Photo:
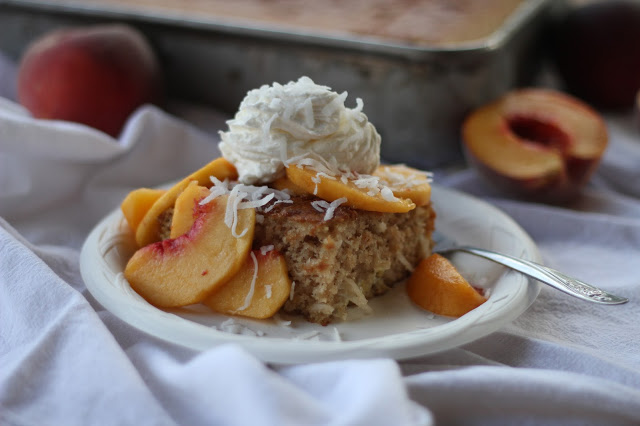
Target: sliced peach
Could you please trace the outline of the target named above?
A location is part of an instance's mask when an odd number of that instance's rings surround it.
[[[179,194],[193,181],[197,181],[199,185],[206,186],[211,186],[210,175],[222,180],[227,178],[232,179],[237,179],[237,171],[233,165],[222,157],[214,160],[185,178],[171,188],[157,200],[144,216],[137,229],[135,237],[138,246],[142,247],[159,240],[160,225],[158,218],[164,211],[173,206]]]
[[[334,201],[345,196],[347,200],[345,205],[358,209],[372,211],[394,213],[405,213],[415,208],[415,204],[410,199],[398,198],[394,200],[388,200],[383,197],[381,193],[370,195],[368,188],[360,188],[351,180],[344,182],[338,177],[328,178],[306,167],[299,167],[295,165],[291,165],[286,170],[286,176],[296,185],[303,189],[308,193],[315,195],[327,201]]]
[[[450,261],[436,253],[421,261],[408,280],[406,288],[410,299],[419,306],[437,315],[456,317],[462,316],[485,302],[486,298],[470,285],[466,279],[462,277]]]
[[[508,93],[503,97],[476,110],[467,117],[462,128],[463,144],[469,160],[488,181],[512,194],[542,201],[560,202],[577,195],[596,169],[608,143],[606,126],[601,116],[582,101],[560,92],[544,89],[521,89]]]
[[[121,210],[131,229],[135,233],[140,223],[145,215],[154,203],[166,192],[165,190],[144,188],[139,188],[129,193],[125,198],[121,204]]]
[[[237,231],[242,232],[247,230],[242,237],[235,237],[224,221],[228,197],[222,196],[202,205],[196,203],[194,224],[187,233],[173,239],[168,239],[145,246],[136,251],[127,264],[124,273],[132,288],[150,303],[159,307],[177,307],[200,302],[217,288],[225,283],[238,272],[246,260],[252,244],[255,225],[255,209],[243,209],[238,211]]]
[[[427,176],[425,173],[404,165],[380,165],[372,175],[379,177],[386,182],[396,197],[408,199],[412,200],[417,206],[422,206],[429,203],[431,194],[431,186]]]
[[[188,232],[192,227],[195,220],[195,214],[197,210],[197,203],[204,198],[210,193],[209,189],[203,186],[199,186],[196,181],[192,181],[177,198],[174,207],[172,218],[170,233],[170,238],[176,238]]]
[[[253,256],[248,256],[242,268],[231,280],[202,302],[213,310],[221,313],[261,319],[272,317],[279,310],[289,297],[291,288],[291,282],[284,257],[279,252],[272,250],[263,255],[259,250],[253,250]]]
[[[303,189],[295,184],[289,179],[285,176],[274,181],[271,185],[274,189],[281,190],[287,190],[290,195],[305,195],[309,193]]]

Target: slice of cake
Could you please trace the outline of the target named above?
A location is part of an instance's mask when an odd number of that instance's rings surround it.
[[[269,303],[269,312],[281,311],[304,316],[309,321],[325,325],[333,321],[347,319],[350,306],[367,313],[369,299],[383,294],[410,275],[419,262],[431,254],[435,214],[431,204],[430,174],[401,165],[381,166],[379,156],[380,136],[362,111],[362,101],[358,98],[355,109],[344,107],[346,93],[339,94],[304,77],[295,82],[260,87],[248,93],[234,119],[228,121],[229,130],[221,133],[220,149],[223,155],[181,181],[158,198],[149,209],[148,200],[136,205],[129,197],[127,212],[143,219],[131,222],[140,248],[123,272],[132,287],[148,300],[162,300],[161,307],[183,306],[187,303],[203,303],[212,308],[225,305],[224,314],[250,316],[252,303],[270,302],[274,282],[280,283],[279,295],[290,293],[288,299],[278,298],[277,306]],[[228,253],[202,253],[175,261],[185,247],[193,250],[194,243],[209,247],[232,247]],[[272,251],[278,265],[286,264],[286,268],[272,274],[255,255]],[[157,269],[173,260],[169,277],[157,276]],[[214,240],[221,244],[205,244]]]
[[[326,213],[313,207],[313,203],[320,200],[312,197],[298,196],[292,198],[293,204],[279,204],[267,213],[263,213],[256,226],[254,237],[254,247],[273,245],[285,257],[291,279],[294,283],[290,297],[282,309],[288,313],[300,314],[312,322],[326,324],[334,320],[345,320],[348,306],[355,306],[367,310],[369,298],[383,294],[394,284],[408,277],[419,262],[431,253],[431,236],[434,226],[435,215],[430,205],[420,206],[407,213],[385,213],[357,210],[341,204],[334,210],[330,219],[325,220]]]

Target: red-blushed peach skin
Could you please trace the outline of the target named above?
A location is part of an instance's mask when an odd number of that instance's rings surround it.
[[[221,313],[262,319],[271,317],[280,309],[290,295],[291,284],[285,259],[280,253],[274,250],[261,254],[261,250],[253,250],[253,256],[248,256],[240,270],[225,284],[217,287],[216,291],[205,299],[202,303],[214,310]],[[176,201],[171,228],[171,238],[177,238],[192,228],[199,209],[198,202],[209,194],[209,190],[192,182],[178,197]],[[250,293],[255,269],[254,256],[257,264],[256,279],[252,296],[249,304],[245,306],[246,296]],[[210,271],[204,270],[201,275],[207,276]]]
[[[176,238],[186,233],[192,228],[198,208],[198,202],[210,194],[210,190],[206,187],[197,185],[197,181],[192,181],[177,198],[174,205],[174,210],[171,223],[169,238]]]
[[[163,92],[160,66],[154,52],[142,34],[130,26],[109,24],[55,30],[38,39],[28,46],[20,62],[17,79],[18,100],[37,118],[65,120],[81,123],[102,131],[116,138],[130,114],[139,106],[146,103],[160,103]]]
[[[238,315],[252,318],[263,319],[268,318],[276,314],[289,297],[292,285],[289,276],[285,259],[278,251],[272,250],[263,255],[259,250],[253,250],[257,265],[257,273],[252,297],[250,293],[256,265],[252,256],[248,256],[241,270],[218,290],[204,300],[203,303],[215,311],[230,315]],[[251,296],[248,304],[246,306],[247,295]]]
[[[183,306],[200,302],[217,288],[225,283],[238,272],[246,260],[252,244],[255,226],[255,209],[243,209],[238,211],[237,231],[242,232],[247,229],[245,235],[239,238],[235,237],[224,221],[226,207],[228,196],[222,196],[203,205],[195,203],[193,224],[188,232],[176,238],[163,240],[143,247],[136,251],[125,267],[124,275],[133,289],[150,303],[163,308]]]
[[[416,304],[426,310],[438,315],[460,317],[485,302],[486,298],[470,285],[465,278],[460,275],[453,264],[439,254],[433,254],[421,261],[407,281],[406,289],[410,299]]]
[[[608,136],[604,121],[598,113],[580,100],[556,91],[543,89],[524,89],[511,92],[499,99],[475,110],[465,120],[462,127],[462,141],[469,161],[493,184],[513,194],[541,201],[564,201],[575,196],[597,168],[608,143]]]

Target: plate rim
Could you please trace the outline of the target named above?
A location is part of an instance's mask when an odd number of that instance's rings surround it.
[[[490,315],[496,311],[482,306],[459,318],[427,329],[348,341],[317,341],[289,339],[281,337],[256,337],[234,334],[218,330],[152,306],[145,301],[130,288],[122,276],[112,271],[96,270],[98,243],[115,221],[121,223],[124,219],[120,210],[116,208],[100,220],[91,231],[83,244],[80,255],[80,270],[83,281],[91,294],[102,307],[131,326],[153,337],[197,351],[202,351],[223,344],[239,344],[264,362],[283,365],[343,359],[356,359],[382,357],[403,360],[426,355],[454,348],[490,334],[519,317],[535,300],[540,290],[539,282],[521,275],[512,276],[519,283],[518,291],[525,293],[516,296],[518,304],[500,315]],[[535,242],[517,222],[499,208],[471,195],[435,184],[432,189],[436,198],[444,197],[473,204],[489,211],[518,236],[518,240],[529,252],[529,260],[541,262],[541,257]],[[107,272],[113,273],[116,280],[124,280],[123,289],[131,294],[129,303],[135,301],[135,305],[122,304],[115,300],[96,279],[96,275],[102,273],[102,278],[108,281]],[[159,330],[158,323],[175,323],[187,330],[212,336],[205,341],[192,335],[169,336]],[[136,317],[135,311],[145,305],[156,318],[151,323],[144,317]],[[424,337],[434,333],[436,328],[440,335],[426,341],[415,336]],[[102,261],[106,264],[102,253]]]

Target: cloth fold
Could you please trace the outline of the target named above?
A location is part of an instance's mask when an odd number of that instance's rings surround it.
[[[118,206],[124,196],[135,187],[157,185],[183,177],[219,155],[216,136],[156,108],[145,106],[132,115],[118,141],[81,125],[35,120],[18,106],[4,99],[0,104],[0,129],[15,129],[0,133],[0,157],[9,167],[0,168],[0,300],[0,424],[19,425],[157,424],[202,425],[216,424],[341,425],[364,423],[375,425],[432,425],[431,413],[408,398],[398,364],[388,359],[331,363],[273,370],[239,347],[226,344],[200,354],[145,335],[104,310],[88,292],[79,274],[79,251],[85,236],[101,217]],[[49,136],[56,146],[38,152],[35,147]],[[207,116],[222,123],[223,117],[213,112]],[[83,139],[88,147],[76,149]],[[17,131],[26,126],[30,132]]]
[[[576,374],[547,370],[523,368],[515,369],[501,367],[475,366],[459,370],[422,373],[410,377],[406,380],[412,396],[419,402],[431,407],[440,424],[453,425],[470,425],[483,424],[502,425],[525,424],[563,425],[633,425],[638,423],[638,402],[640,398],[639,390]]]
[[[535,239],[546,264],[630,298],[625,306],[596,306],[545,287],[527,312],[497,332],[461,347],[399,363],[389,359],[353,360],[280,367],[265,365],[241,347],[227,344],[199,353],[145,335],[102,308],[87,290],[79,274],[79,250],[90,229],[134,188],[159,185],[180,178],[218,156],[216,129],[224,129],[224,116],[204,108],[179,107],[172,114],[146,105],[134,113],[117,141],[85,126],[32,119],[18,104],[0,98],[0,424],[15,425],[230,425],[261,424],[299,425],[562,424],[640,424],[640,322],[640,284],[634,271],[640,260],[640,189],[635,183],[640,162],[640,137],[627,118],[610,117],[611,145],[596,176],[582,198],[567,206],[549,206],[506,198],[486,184],[470,169],[436,171],[436,183],[475,195],[507,212]]]

